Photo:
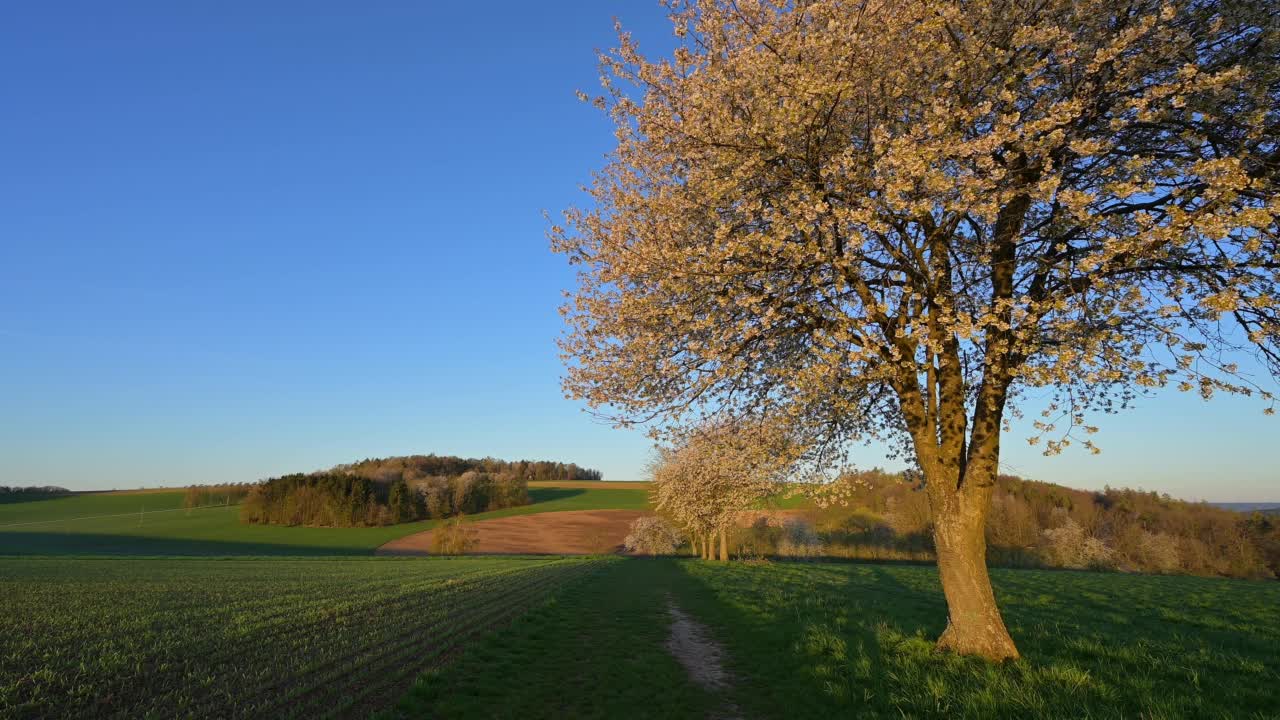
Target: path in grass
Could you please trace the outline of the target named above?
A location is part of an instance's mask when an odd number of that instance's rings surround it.
[[[705,718],[725,704],[721,694],[697,686],[667,648],[670,619],[666,598],[674,585],[686,580],[675,564],[665,560],[618,559],[573,591],[559,595],[555,602],[527,614],[504,631],[472,646],[447,668],[423,676],[397,708],[384,718],[600,718]]]
[[[514,617],[560,592],[569,593],[608,560],[576,558],[430,559],[248,559],[0,558],[0,595],[6,602],[0,618],[0,717],[49,718],[236,717],[364,717],[397,701],[421,670],[439,666],[474,638],[499,629]]]
[[[818,563],[718,564],[695,560],[621,559],[579,592],[526,617],[509,631],[473,647],[453,665],[418,682],[394,717],[642,717],[707,718],[734,707],[745,718],[909,717],[928,718],[1270,718],[1275,717],[1280,666],[1280,583],[1059,571],[992,570],[998,597],[1024,660],[999,666],[933,651],[933,641],[945,623],[945,608],[935,569],[925,566]],[[698,687],[666,650],[671,623],[667,595],[684,615],[702,624],[724,651],[725,670],[734,683],[712,691]]]
[[[183,491],[164,492],[80,494],[66,497],[0,505],[0,555],[178,555],[201,556],[263,555],[369,555],[380,546],[398,538],[431,529],[438,520],[368,528],[313,528],[240,524],[238,506],[181,510]],[[592,487],[563,487],[541,484],[530,488],[531,504],[472,516],[474,520],[568,510],[615,509],[641,510],[647,507],[647,491],[642,487],[606,487],[601,482]]]

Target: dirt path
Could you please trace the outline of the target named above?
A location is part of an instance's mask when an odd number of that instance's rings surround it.
[[[477,534],[477,546],[472,552],[476,554],[557,554],[574,555],[618,552],[632,522],[647,512],[632,510],[589,510],[540,513],[480,521],[470,524]],[[378,548],[377,555],[430,555],[432,530],[396,539]]]
[[[671,655],[679,661],[695,684],[711,692],[719,692],[730,688],[731,678],[723,665],[724,649],[714,640],[706,626],[680,609],[668,595],[667,606],[671,618],[670,633],[666,646]],[[731,702],[727,702],[713,717],[719,720],[739,720],[742,714]]]

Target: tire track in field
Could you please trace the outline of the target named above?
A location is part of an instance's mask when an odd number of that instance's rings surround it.
[[[202,700],[183,711],[194,716],[263,715],[267,709],[294,701],[296,696],[320,686],[326,680],[341,677],[356,660],[377,650],[380,644],[404,633],[426,632],[462,619],[495,601],[497,588],[522,576],[538,576],[546,567],[513,568],[454,583],[449,588],[424,588],[419,592],[411,592],[392,601],[393,612],[387,616],[378,611],[386,606],[377,601],[356,609],[335,632],[321,636],[317,643],[315,633],[323,623],[307,623],[296,641],[281,649],[289,653],[282,663],[256,665],[252,676],[231,677],[224,675]],[[462,612],[451,613],[450,609],[470,596],[477,601]],[[416,624],[402,621],[418,618]]]
[[[667,599],[667,609],[671,619],[669,636],[666,645],[668,651],[685,669],[691,681],[707,691],[723,695],[732,688],[732,677],[725,668],[722,661],[726,654],[722,646],[715,640],[707,626],[683,611],[668,594]],[[712,717],[718,720],[741,720],[741,712],[733,702],[726,699],[721,707]]]
[[[417,653],[419,662],[416,666],[409,666],[395,675],[386,676],[384,681],[363,691],[352,704],[341,707],[335,716],[346,718],[362,718],[392,703],[404,694],[417,676],[426,671],[443,666],[464,650],[469,642],[512,621],[527,612],[539,602],[545,600],[549,593],[540,591],[535,595],[526,598],[525,602],[503,608],[494,616],[452,635],[439,647],[424,648]],[[567,569],[564,573],[565,577],[552,578],[560,582],[571,582],[595,569],[597,565],[593,563]],[[435,652],[423,652],[429,649]]]
[[[393,634],[403,635],[404,639],[389,646],[379,637],[338,658],[333,658],[260,692],[249,702],[240,701],[233,712],[237,715],[319,717],[342,711],[334,704],[353,692],[348,705],[398,682],[404,674],[416,675],[424,668],[421,663],[405,666],[400,673],[377,679],[411,657],[434,658],[461,644],[462,640],[491,628],[504,617],[523,611],[529,604],[546,597],[552,586],[578,575],[590,565],[575,565],[528,568],[514,571],[522,582],[509,582],[517,578],[504,577],[481,593],[464,593],[462,597],[475,599],[465,610],[451,613],[449,607],[427,622],[417,626],[397,629]],[[386,703],[372,702],[363,703],[372,707]],[[450,628],[446,633],[432,632],[441,628]],[[513,604],[512,597],[524,600]]]
[[[313,673],[296,679],[296,687],[279,698],[283,701],[267,706],[273,716],[319,717],[328,715],[336,709],[323,707],[329,702],[354,689],[362,697],[370,688],[362,681],[372,678],[402,662],[406,657],[432,650],[443,650],[453,639],[470,630],[490,626],[496,618],[513,607],[508,596],[494,593],[462,613],[446,614],[435,623],[406,630],[401,641],[388,645],[373,643],[330,663],[327,674],[318,677]],[[547,589],[555,583],[566,570],[538,574],[523,584],[507,586],[507,593],[522,596],[542,597]],[[344,682],[333,682],[346,677],[344,672],[353,665],[361,671]],[[308,695],[301,705],[289,706],[302,695]],[[443,626],[451,629],[439,635],[430,632]],[[324,692],[308,694],[311,689],[323,686]]]
[[[289,616],[289,610],[270,613],[268,624],[254,626],[266,631],[264,635],[249,634],[237,638],[209,655],[181,660],[161,678],[152,671],[153,664],[173,662],[170,658],[158,656],[145,659],[136,671],[99,688],[99,694],[117,689],[136,689],[140,684],[177,676],[183,681],[153,696],[145,704],[114,710],[116,717],[127,718],[138,712],[192,711],[192,702],[196,708],[224,706],[236,699],[227,689],[232,684],[243,689],[245,683],[258,683],[252,687],[259,688],[281,669],[279,664],[251,665],[256,674],[239,673],[234,660],[253,656],[248,647],[268,646],[285,658],[296,658],[308,653],[322,653],[333,646],[351,642],[348,635],[368,626],[372,620],[397,621],[425,604],[439,605],[467,592],[485,592],[511,574],[536,572],[540,567],[511,567],[495,572],[471,571],[456,576],[437,576],[409,585],[402,594],[382,601],[365,602],[325,596],[305,606],[309,612],[335,606],[343,608],[326,616],[292,625],[275,621]],[[201,673],[215,681],[184,701],[182,695],[193,692],[189,680]],[[341,629],[312,644],[318,630],[336,619],[343,621]],[[441,620],[448,610],[440,611]]]

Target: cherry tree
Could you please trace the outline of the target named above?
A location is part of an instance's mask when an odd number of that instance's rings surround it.
[[[633,522],[623,544],[628,551],[636,553],[648,554],[652,557],[660,554],[665,555],[672,554],[680,542],[680,538],[676,531],[662,518],[654,516],[642,516]]]
[[[742,514],[781,489],[788,470],[799,462],[803,447],[781,426],[767,421],[735,422],[722,420],[698,425],[678,435],[673,447],[660,449],[658,458],[651,468],[655,505],[694,535],[706,560],[714,555],[714,537],[719,539],[719,560],[728,561],[728,533]]]
[[[647,59],[627,32],[601,59],[604,93],[593,99],[616,123],[617,146],[588,189],[593,202],[551,229],[553,246],[579,268],[578,286],[566,306],[567,392],[620,422],[649,422],[658,435],[684,430],[714,416],[781,418],[828,446],[881,438],[894,444],[922,473],[935,520],[934,538],[949,617],[939,647],[996,659],[1018,656],[994,599],[985,562],[984,525],[1000,458],[1003,429],[1024,410],[1036,418],[1032,441],[1053,454],[1073,444],[1094,452],[1092,420],[1155,388],[1252,395],[1273,413],[1272,375],[1280,369],[1280,258],[1276,193],[1280,169],[1280,41],[1274,3],[1266,0],[677,0],[668,3],[678,46],[669,58]]]

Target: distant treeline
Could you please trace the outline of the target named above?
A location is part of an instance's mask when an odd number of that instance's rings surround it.
[[[332,472],[344,472],[388,484],[399,478],[412,485],[415,480],[431,477],[456,477],[470,471],[517,478],[529,482],[570,481],[598,481],[603,479],[602,473],[597,470],[580,467],[575,464],[549,461],[508,461],[492,458],[464,458],[431,454],[373,459],[333,467]]]
[[[212,505],[231,505],[240,503],[249,493],[252,487],[251,483],[237,483],[235,484],[207,485],[198,485],[188,486],[185,490],[183,507],[188,509]]]
[[[72,494],[69,489],[58,486],[6,486],[0,485],[0,503],[22,502],[39,499],[45,497]]]
[[[401,478],[385,484],[349,472],[330,472],[288,475],[253,486],[241,506],[241,522],[253,523],[338,527],[377,526],[500,509],[529,503],[527,482],[513,476],[498,476],[470,470],[456,477],[435,476],[418,480],[411,486]]]
[[[559,481],[601,479],[601,473],[572,464],[538,461],[507,462],[490,458],[474,459],[430,455],[367,460],[312,474],[297,474],[271,479],[252,486],[241,505],[241,522],[336,527],[376,526],[482,512],[529,504],[528,481]]]
[[[1280,516],[1257,512],[1242,513],[1140,490],[1108,488],[1094,493],[1007,475],[998,478],[986,529],[989,563],[1003,566],[1084,568],[1247,578],[1280,577]],[[933,559],[932,516],[924,489],[899,475],[875,470],[845,476],[848,506],[816,512],[815,521],[829,555],[914,559]]]

